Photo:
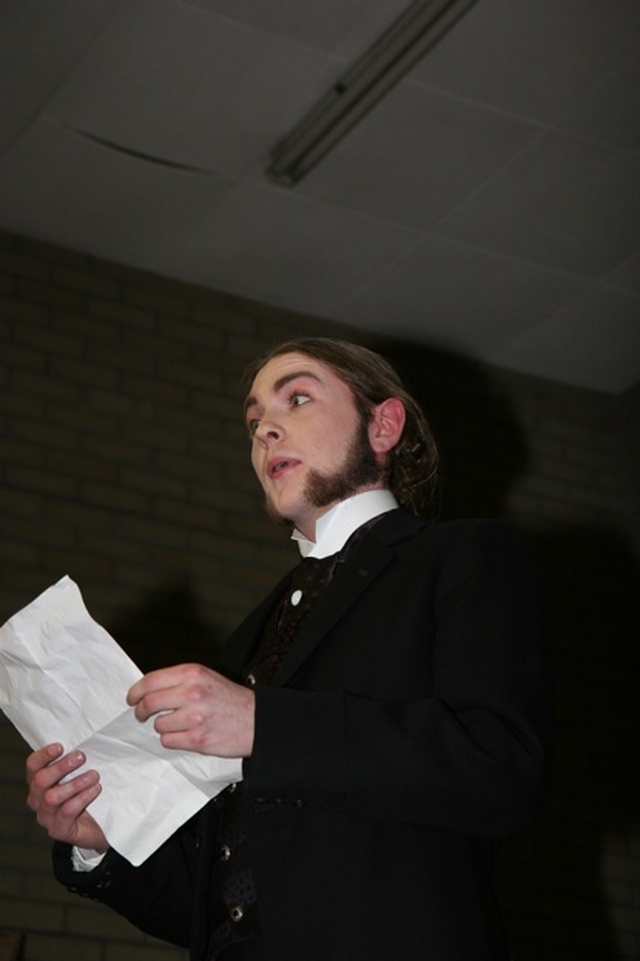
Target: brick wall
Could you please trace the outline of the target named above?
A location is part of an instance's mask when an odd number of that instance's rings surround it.
[[[286,538],[263,517],[260,495],[248,464],[248,448],[239,412],[239,377],[247,361],[276,341],[302,333],[343,334],[365,342],[362,334],[158,278],[19,238],[0,234],[0,623],[66,572],[80,583],[89,610],[115,635],[144,669],[185,659],[215,660],[218,643],[295,559]],[[638,711],[635,687],[638,639],[636,604],[640,390],[615,398],[489,368],[432,350],[369,338],[394,361],[426,407],[441,438],[445,462],[444,515],[503,514],[529,537],[547,580],[554,622],[558,686],[558,749],[553,788],[542,819],[523,837],[505,845],[499,875],[515,961],[632,958],[640,954],[640,842],[638,834]],[[178,961],[185,954],[142,935],[103,907],[70,896],[50,879],[49,844],[24,806],[23,765],[26,747],[6,721],[0,721],[0,928],[25,931],[25,961]]]

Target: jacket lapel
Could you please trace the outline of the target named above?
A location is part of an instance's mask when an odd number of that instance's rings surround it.
[[[369,531],[363,536],[327,588],[320,603],[315,606],[291,648],[277,670],[272,680],[275,685],[285,685],[326,635],[373,582],[379,577],[394,556],[394,545],[414,535],[425,525],[424,521],[400,509],[389,512]],[[291,582],[293,571],[289,571],[278,583],[270,593],[233,633],[225,646],[223,661],[225,672],[239,681],[243,666],[249,661],[263,635],[270,615]]]
[[[269,617],[291,581],[293,571],[289,571],[278,583],[262,602],[247,617],[230,636],[224,647],[223,662],[224,672],[238,681],[244,666],[251,657],[265,630]]]
[[[366,533],[340,568],[324,593],[321,602],[314,607],[291,648],[276,671],[272,681],[274,685],[285,685],[326,635],[358,599],[362,593],[377,579],[394,557],[393,545],[417,533],[424,525],[424,521],[399,509],[384,516],[371,530]]]

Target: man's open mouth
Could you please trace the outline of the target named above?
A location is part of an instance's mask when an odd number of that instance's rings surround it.
[[[268,474],[270,478],[276,477],[289,467],[298,462],[294,460],[285,458],[271,462],[268,467]]]

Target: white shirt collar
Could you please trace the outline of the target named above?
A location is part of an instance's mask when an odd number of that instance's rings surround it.
[[[296,541],[302,557],[324,558],[340,551],[352,533],[364,523],[374,517],[399,507],[398,503],[391,491],[377,489],[360,493],[342,501],[319,518],[316,524],[316,542],[311,541],[295,528],[291,538]]]

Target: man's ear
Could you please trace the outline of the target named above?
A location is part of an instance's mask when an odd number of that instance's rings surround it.
[[[368,427],[368,432],[370,444],[374,453],[379,454],[387,453],[395,447],[399,441],[405,425],[406,413],[404,405],[400,399],[391,397],[374,407]]]

